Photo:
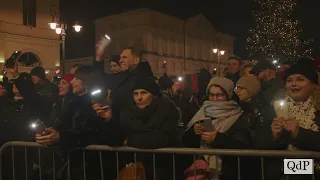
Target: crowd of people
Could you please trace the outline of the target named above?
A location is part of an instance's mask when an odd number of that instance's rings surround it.
[[[17,66],[5,70],[13,79],[4,78],[0,85],[0,145],[10,141],[33,141],[46,146],[59,147],[56,158],[60,158],[60,163],[56,163],[57,179],[66,179],[68,173],[66,169],[70,168],[71,179],[83,180],[82,154],[77,151],[67,151],[71,148],[82,147],[90,145],[126,146],[144,149],[153,149],[170,147],[220,149],[254,149],[299,151],[297,150],[320,151],[320,146],[317,142],[320,138],[319,128],[320,124],[320,92],[318,86],[318,75],[315,63],[307,58],[298,60],[294,63],[288,62],[280,72],[271,61],[262,60],[254,64],[243,64],[239,57],[230,56],[224,77],[205,71],[198,76],[203,80],[197,94],[190,88],[181,88],[180,84],[166,74],[159,78],[154,77],[148,62],[141,60],[138,52],[132,47],[123,49],[120,55],[112,57],[110,63],[111,73],[104,73],[103,51],[97,51],[93,66],[75,65],[69,73],[63,75],[57,86],[46,78],[45,70],[41,67],[34,67],[30,73],[19,73]],[[237,157],[203,155],[197,158],[197,164],[206,163],[208,174],[193,168],[193,156],[182,155],[176,157],[175,174],[177,179],[193,178],[197,175],[204,175],[208,179],[235,180],[238,176]],[[17,160],[15,167],[16,179],[25,179],[26,171],[32,177],[42,167],[42,179],[52,179],[52,169],[44,167],[53,165],[45,162],[40,165],[36,161],[37,155],[31,150],[27,154],[32,167],[25,171],[24,154],[20,151],[13,161],[10,150],[5,155],[3,167],[5,179],[12,179],[11,162]],[[154,169],[152,155],[141,153],[135,158],[144,165],[147,180],[153,179],[155,173],[158,180],[173,179],[172,157],[168,155],[157,155]],[[241,179],[261,179],[260,158],[241,157]],[[281,157],[264,159],[264,179],[274,180],[283,178]],[[100,179],[100,164],[96,153],[86,155],[86,171],[87,179]],[[104,153],[103,163],[105,179],[117,179],[115,153]],[[280,101],[284,102],[288,108],[288,117],[283,117],[275,112],[274,104]],[[127,154],[122,157],[119,165],[121,169],[126,168],[126,164],[133,163],[132,157]],[[34,123],[36,119],[47,127],[39,131]],[[311,179],[311,176],[292,176],[291,179]],[[66,159],[69,154],[71,159],[69,164]],[[48,154],[42,154],[45,158],[50,159]],[[204,122],[209,120],[209,126]]]

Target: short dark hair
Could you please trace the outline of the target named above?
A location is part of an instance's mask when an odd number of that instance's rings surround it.
[[[82,66],[82,64],[75,64],[71,67],[73,68],[77,68]]]
[[[234,55],[230,55],[228,59],[229,62],[232,58],[233,59],[238,60],[240,65],[242,64],[242,58],[241,58],[238,56]]]
[[[141,57],[141,53],[138,49],[133,46],[129,46],[124,48],[123,48],[121,52],[125,50],[131,50],[132,55],[135,56],[139,57],[140,58]]]

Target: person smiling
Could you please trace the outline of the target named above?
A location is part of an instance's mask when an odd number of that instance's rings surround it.
[[[274,118],[270,127],[269,125],[269,133],[265,132],[264,138],[261,143],[265,149],[286,149],[292,151],[300,150],[313,151],[320,151],[320,135],[319,131],[320,123],[320,92],[315,87],[318,81],[318,75],[311,60],[307,59],[302,59],[287,70],[285,74],[286,86],[287,95],[284,100],[288,107],[288,118],[280,117]],[[319,179],[319,175],[315,170],[316,178],[314,179]],[[298,177],[290,177],[290,179],[294,179]],[[305,177],[301,179],[309,179]]]

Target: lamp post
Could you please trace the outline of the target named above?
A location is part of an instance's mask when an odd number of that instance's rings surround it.
[[[221,76],[221,72],[220,65],[221,64],[220,61],[220,56],[223,56],[225,53],[225,51],[221,49],[216,48],[212,49],[213,53],[216,54],[217,54],[218,68],[218,75]]]
[[[52,21],[49,24],[50,28],[54,30],[55,30],[56,34],[60,35],[62,44],[61,45],[61,49],[62,53],[60,61],[60,71],[62,75],[64,74],[64,70],[65,52],[65,44],[66,34],[67,24],[66,24],[61,20],[60,15],[60,7],[56,5],[52,5],[50,8],[50,13],[52,17]],[[80,32],[82,27],[77,21],[74,26],[73,24],[73,27],[76,32]]]

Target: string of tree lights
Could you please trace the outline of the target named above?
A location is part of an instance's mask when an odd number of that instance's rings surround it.
[[[297,4],[297,0],[255,0],[255,3],[257,3],[258,7],[253,13],[253,17],[256,23],[256,27],[249,30],[249,36],[247,39],[247,45],[246,49],[251,59],[261,60],[263,59],[272,60],[276,59],[281,62],[288,60],[294,61],[302,57],[311,57],[312,53],[311,45],[314,40],[301,40],[300,36],[302,29],[298,27],[299,21],[297,20],[293,20],[289,17],[291,17]]]

